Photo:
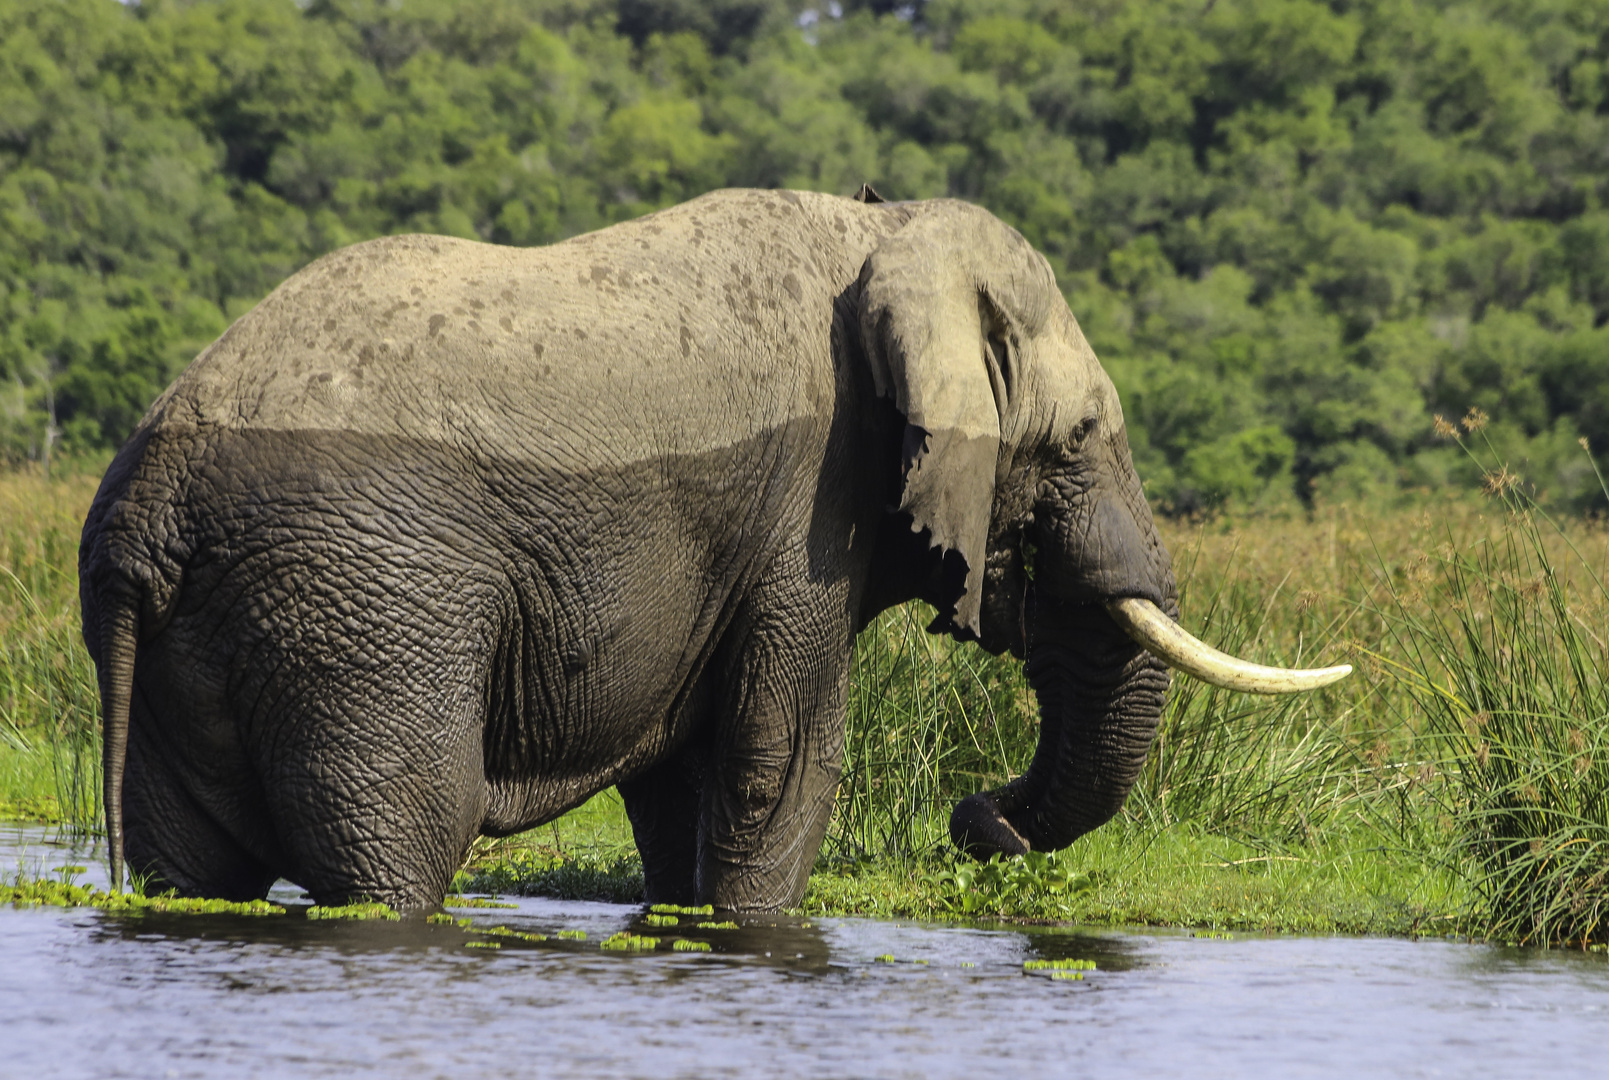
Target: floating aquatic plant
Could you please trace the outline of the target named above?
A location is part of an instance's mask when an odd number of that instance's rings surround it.
[[[1096,965],[1093,961],[1078,959],[1036,959],[1023,962],[1024,971],[1073,971],[1096,970]]]
[[[697,928],[701,929],[718,930],[730,930],[739,928],[737,923],[730,921],[723,921],[719,922],[711,921],[706,921],[696,924]]]
[[[653,913],[663,915],[712,915],[714,910],[712,905],[690,906],[683,906],[671,904],[653,904],[649,910]]]
[[[653,951],[659,944],[661,939],[654,937],[636,935],[623,931],[610,936],[599,944],[602,949],[614,951]]]
[[[386,904],[375,902],[368,902],[338,906],[314,906],[307,909],[306,918],[310,920],[343,920],[366,921],[372,920],[395,921],[400,920],[401,916]]]
[[[447,907],[483,909],[487,908],[506,909],[514,909],[518,907],[516,903],[503,902],[488,898],[476,897],[468,897],[460,895],[448,895],[443,902],[443,906]]]
[[[1057,970],[1049,973],[1049,977],[1054,980],[1084,980],[1084,975],[1082,971],[1071,971]]]
[[[557,938],[567,940],[586,940],[587,936],[586,932],[582,930],[559,930],[556,935]]]
[[[465,947],[470,948],[493,949],[500,949],[502,944],[492,941],[471,941],[465,943]]]
[[[484,935],[511,938],[528,941],[537,942],[547,940],[546,935],[538,933],[519,931],[500,925],[475,928],[471,932]]]
[[[678,916],[673,915],[650,914],[644,917],[644,921],[649,925],[659,927],[677,926],[679,922]]]
[[[178,897],[170,893],[156,896],[146,896],[133,893],[114,893],[57,880],[19,878],[9,884],[0,884],[0,904],[9,903],[17,907],[45,906],[62,907],[89,907],[116,913],[136,914],[147,913],[273,915],[286,913],[284,907],[261,900],[239,902],[216,899]]]
[[[451,925],[455,923],[455,918],[450,914],[444,912],[440,913],[435,913],[427,916],[426,922],[430,924],[440,924]]]
[[[1092,875],[1076,872],[1056,854],[1034,851],[1022,856],[1005,856],[997,851],[988,861],[979,863],[963,856],[946,868],[928,877],[928,882],[952,910],[967,914],[989,910],[1003,910],[1027,898],[1081,893],[1092,889],[1095,883]]]
[[[673,951],[686,952],[711,952],[712,948],[709,943],[705,942],[686,939],[678,939],[672,944]]]

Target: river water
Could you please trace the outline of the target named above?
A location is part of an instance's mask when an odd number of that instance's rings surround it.
[[[929,925],[854,919],[752,918],[735,930],[684,931],[713,945],[710,953],[611,954],[596,944],[617,930],[672,935],[643,925],[639,908],[519,898],[515,909],[459,911],[477,923],[550,935],[541,943],[503,938],[500,950],[466,947],[476,937],[459,928],[422,923],[324,923],[289,915],[256,918],[204,915],[114,917],[86,910],[0,908],[0,1077],[723,1077],[954,1077],[1094,1074],[1109,1077],[1601,1077],[1609,1074],[1609,962],[1603,955],[1489,947],[1442,941],[1243,935],[1225,941],[1165,931]],[[53,845],[47,830],[0,825],[0,869],[36,873],[69,864],[88,865],[79,882],[105,883],[105,871],[85,853]],[[1081,982],[1024,973],[1024,960],[1094,960]],[[304,904],[296,887],[281,882],[272,899]],[[586,941],[552,939],[559,930],[585,931]]]

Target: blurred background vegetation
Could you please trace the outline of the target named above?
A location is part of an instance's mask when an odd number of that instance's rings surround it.
[[[513,244],[545,244],[726,185],[787,186],[848,194],[868,180],[890,199],[954,195],[987,205],[1045,252],[1125,401],[1136,461],[1163,510],[1302,509],[1327,501],[1399,502],[1424,489],[1471,486],[1479,471],[1431,432],[1431,417],[1480,407],[1493,418],[1486,435],[1548,504],[1591,510],[1605,501],[1577,439],[1609,442],[1609,5],[1593,0],[932,0],[918,4],[789,0],[227,0],[209,3],[0,0],[0,458],[104,457],[197,349],[298,267],[331,248],[387,232],[428,231]]]

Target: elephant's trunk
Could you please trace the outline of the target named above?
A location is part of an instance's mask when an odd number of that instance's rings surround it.
[[[951,817],[951,834],[957,845],[981,858],[998,851],[1009,855],[1063,848],[1111,818],[1120,809],[1141,768],[1160,716],[1170,679],[1167,665],[1134,643],[1098,605],[1064,605],[1040,599],[1029,621],[1034,629],[1026,672],[1040,704],[1041,730],[1037,750],[1028,771],[1002,788],[964,798]]]
[[[951,817],[951,837],[958,846],[978,856],[1063,848],[1117,814],[1138,775],[1161,715],[1172,667],[1216,685],[1239,691],[1281,693],[1313,689],[1344,677],[1350,666],[1295,672],[1254,665],[1219,652],[1178,628],[1175,582],[1123,440],[1113,437],[1109,453],[1085,475],[1052,482],[1047,511],[1039,521],[1037,571],[1024,603],[1028,678],[1039,700],[1041,735],[1029,770],[1002,788],[963,799]]]

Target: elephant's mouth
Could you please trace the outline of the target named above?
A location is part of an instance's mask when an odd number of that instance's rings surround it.
[[[1142,766],[1162,710],[1172,667],[1223,688],[1254,693],[1287,693],[1315,689],[1344,677],[1352,669],[1347,665],[1315,670],[1267,668],[1224,654],[1188,634],[1151,601],[1125,597],[1102,605],[1061,605],[1042,602],[1031,618],[1034,636],[1026,672],[1039,700],[1042,727],[1034,759],[1025,773],[1001,788],[962,799],[951,816],[951,837],[958,847],[982,859],[996,852],[1012,855],[1060,849],[1110,819],[1121,807]]]

